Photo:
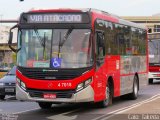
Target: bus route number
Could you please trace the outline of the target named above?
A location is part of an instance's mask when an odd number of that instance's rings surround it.
[[[58,83],[58,87],[72,87],[72,83],[68,82],[66,83]]]

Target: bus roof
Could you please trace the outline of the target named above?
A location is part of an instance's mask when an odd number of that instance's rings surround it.
[[[91,10],[93,13],[94,14],[99,14],[101,15],[97,17],[101,17],[103,20],[103,18],[106,20],[117,23],[125,25],[134,27],[143,29],[147,29],[147,27],[146,27],[143,25],[142,25],[132,22],[125,20],[118,16],[113,14],[111,14],[107,12],[95,9],[91,9]],[[104,17],[105,15],[105,18]]]
[[[136,23],[131,22],[123,19],[120,17],[116,15],[112,14],[109,13],[104,11],[91,8],[87,8],[81,9],[82,8],[78,9],[64,8],[61,8],[57,9],[46,9],[32,10],[28,12],[31,13],[43,13],[50,12],[48,13],[55,12],[67,12],[65,13],[70,12],[76,12],[74,13],[79,12],[88,12],[93,13],[92,15],[94,16],[91,16],[95,18],[93,18],[94,20],[98,18],[100,19],[107,20],[112,22],[121,24],[134,27],[138,28],[147,29],[147,27],[142,25],[140,25]]]
[[[43,13],[48,12],[82,12],[82,10],[80,9],[72,9],[68,8],[62,9],[64,8],[61,8],[57,9],[46,9],[32,10],[28,12],[35,12],[42,13],[45,12]]]

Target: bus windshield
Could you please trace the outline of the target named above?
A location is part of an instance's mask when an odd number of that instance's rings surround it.
[[[17,64],[22,67],[47,68],[76,68],[89,67],[93,65],[92,44],[90,36],[92,30],[88,29],[21,29],[19,33],[18,42],[18,47],[22,49],[17,53]]]
[[[160,40],[153,40],[149,41],[149,62],[152,63],[160,63]]]

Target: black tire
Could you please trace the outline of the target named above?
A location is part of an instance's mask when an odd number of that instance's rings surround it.
[[[112,105],[113,94],[113,90],[112,85],[109,81],[108,84],[106,87],[106,99],[97,103],[97,106],[102,108]]]
[[[133,100],[137,99],[138,95],[138,89],[139,91],[138,82],[138,77],[136,75],[134,78],[133,88],[133,92],[129,94],[128,93],[128,98],[132,100]]]
[[[39,105],[41,109],[48,109],[52,107],[52,103],[48,102],[38,102]]]
[[[149,84],[153,84],[153,79],[149,79]]]
[[[0,95],[0,99],[3,100],[4,100],[5,96],[6,95]]]

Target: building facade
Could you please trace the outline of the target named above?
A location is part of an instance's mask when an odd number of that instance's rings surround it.
[[[15,62],[16,57],[15,53],[12,52],[8,46],[8,42],[9,34],[10,26],[2,26],[1,24],[0,29],[0,70],[5,68],[9,68],[13,66]],[[16,48],[16,35],[15,35],[14,36],[13,44]],[[14,33],[14,34],[17,34],[17,31],[13,31]]]
[[[122,16],[122,18],[127,20],[130,21],[140,24],[147,26],[148,30],[148,33],[151,33],[160,32],[160,16],[158,13],[157,15],[149,16]]]

